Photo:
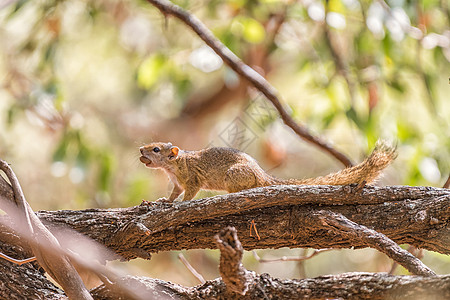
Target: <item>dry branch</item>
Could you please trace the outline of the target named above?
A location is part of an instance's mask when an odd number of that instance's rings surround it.
[[[306,260],[308,260],[320,254],[321,253],[333,250],[334,249],[328,248],[326,249],[314,249],[314,250],[310,255],[300,256],[290,256],[292,257],[283,256],[279,258],[269,259],[263,259],[257,254],[255,250],[251,251],[253,252],[253,256],[258,262],[263,263],[285,262],[287,261],[298,262],[302,262]]]
[[[222,278],[229,291],[242,295],[245,295],[249,288],[250,278],[249,272],[242,265],[243,248],[237,236],[237,230],[233,227],[227,227],[215,236],[215,240],[220,252],[220,259],[219,270]]]
[[[182,253],[178,253],[178,258],[185,266],[190,272],[199,282],[199,283],[204,284],[206,281],[202,275],[188,262]]]
[[[208,198],[171,204],[156,203],[127,208],[109,209],[92,209],[77,211],[43,211],[36,213],[52,229],[68,226],[108,247],[126,259],[132,259],[138,257],[148,259],[152,253],[161,251],[214,248],[213,236],[227,226],[234,226],[239,233],[241,242],[245,250],[288,247],[295,248],[362,248],[370,246],[363,241],[340,234],[330,233],[329,226],[323,225],[313,216],[324,209],[342,214],[352,221],[382,233],[398,244],[410,244],[416,247],[450,255],[450,191],[446,189],[423,187],[394,186],[390,187],[365,187],[359,192],[355,194],[350,186],[272,186]],[[256,224],[261,240],[250,236],[249,229],[252,219]]]
[[[409,243],[417,247],[448,254],[450,250],[449,220],[450,216],[450,190],[425,187],[369,187],[359,188],[355,186],[271,186],[241,192],[185,202],[144,204],[136,207],[104,210],[92,209],[81,211],[37,212],[37,214],[56,235],[64,233],[63,227],[69,226],[107,246],[126,259],[138,257],[149,258],[151,253],[166,250],[205,248],[214,248],[213,235],[228,225],[233,225],[241,235],[242,246],[246,249],[287,247],[338,248],[350,247],[361,248],[375,245],[369,238],[361,234],[367,227],[382,233],[397,243]],[[245,284],[249,289],[245,297],[264,297],[268,295],[282,295],[293,291],[284,291],[281,282],[264,275],[258,275],[244,270]],[[211,293],[228,300],[236,296],[223,288],[224,283],[219,281],[217,286],[211,286],[212,282],[188,291],[184,287],[172,286],[172,290],[185,298],[207,296]],[[95,291],[121,293],[116,287],[130,283],[128,287],[142,284],[140,279],[122,279],[116,278],[113,283]],[[448,278],[440,276],[428,281],[420,277],[420,286],[432,287],[438,290],[448,286]],[[9,185],[0,177],[0,198],[12,201],[14,196]],[[10,242],[16,240],[8,229],[0,224],[0,240]],[[253,220],[262,240],[251,237],[248,229]],[[343,293],[353,297],[345,288],[346,292],[323,290],[321,298]],[[299,291],[297,284],[304,286],[306,282],[287,281],[288,286]],[[170,284],[158,281],[157,290],[161,287],[165,294]],[[405,257],[409,264],[410,258],[401,255],[393,258],[404,264]],[[51,286],[56,296],[48,299],[59,299],[61,292]],[[348,234],[354,221],[358,227],[353,234]],[[221,240],[233,244],[233,239],[226,235]],[[18,258],[27,257],[30,252],[25,244],[25,253]],[[309,289],[300,290],[308,295],[316,297]],[[11,272],[23,267],[32,269],[31,265],[17,266]],[[155,281],[146,278],[144,282],[150,282],[155,289]],[[144,293],[148,287],[144,285],[138,294]],[[0,260],[1,268],[10,262]],[[320,279],[307,279],[320,285]],[[39,287],[44,289],[49,283],[43,282]],[[1,223],[8,223],[7,218],[3,215]],[[385,282],[384,276],[373,280]],[[268,290],[266,285],[277,284]],[[330,230],[330,226],[334,226],[336,230]],[[325,214],[324,210],[333,212]],[[180,293],[181,289],[188,294]],[[410,289],[414,291],[412,283]]]
[[[156,279],[127,276],[108,286],[102,285],[92,290],[91,293],[94,299],[132,299],[121,292],[119,286],[126,286],[138,291],[141,296],[145,295],[145,299],[297,299],[301,298],[314,299],[336,298],[343,299],[426,299],[445,300],[450,298],[450,275],[426,277],[418,276],[396,276],[380,273],[348,273],[337,275],[331,275],[299,280],[284,280],[273,278],[266,274],[259,275],[253,272],[246,272],[246,278],[249,289],[244,296],[229,291],[223,281],[219,279],[208,281],[204,284],[193,287],[186,287]],[[64,295],[46,279],[33,264],[18,266],[4,260],[0,260],[0,299],[63,299]],[[19,248],[0,244],[0,251],[7,253],[21,253]],[[5,246],[11,248],[6,250]]]
[[[288,126],[299,136],[303,139],[317,146],[337,159],[347,167],[352,166],[351,160],[342,153],[335,149],[324,140],[311,134],[308,128],[302,125],[297,124],[283,106],[279,99],[278,92],[265,78],[245,63],[238,57],[218,39],[212,33],[200,20],[180,7],[167,0],[147,0],[153,5],[159,9],[165,16],[171,15],[177,18],[183,22],[189,27],[209,46],[220,56],[227,65],[249,82],[265,95],[267,99],[271,102],[278,111],[284,123]]]
[[[6,253],[12,253],[16,256],[29,256],[30,251],[35,254],[38,263],[34,266],[29,264],[21,270],[34,269],[39,265],[57,282],[61,285],[69,299],[93,299],[84,285],[74,265],[89,271],[96,275],[108,286],[115,282],[115,289],[133,299],[150,299],[145,294],[141,297],[140,290],[131,290],[127,287],[117,283],[118,275],[98,262],[106,260],[100,256],[101,251],[97,251],[96,260],[87,257],[88,250],[84,249],[83,257],[69,248],[61,248],[59,242],[55,237],[42,223],[32,210],[26,201],[17,178],[12,170],[6,162],[0,160],[0,167],[7,175],[13,186],[10,186],[0,175],[0,186],[7,191],[0,191],[0,207],[9,214],[0,219],[0,240],[4,243],[0,244],[0,251],[5,261],[21,265],[32,260],[28,259],[13,259],[8,255],[3,253],[5,247]],[[4,280],[3,290],[0,290],[0,299],[10,299],[15,297],[8,295],[11,290],[17,291],[16,299],[21,298],[28,293],[24,291],[29,276],[17,275],[14,272],[20,272],[20,268],[16,268],[7,275],[17,276],[16,280]],[[40,298],[53,299],[53,294],[51,297],[43,296],[47,287],[55,291],[54,297],[59,300],[61,292],[45,279],[41,278],[39,273],[36,279],[41,280],[43,284],[31,284],[36,291],[30,293]],[[70,240],[74,237],[79,238],[80,245],[87,246],[96,246],[106,254],[103,247],[96,244],[86,237],[80,238],[79,234],[66,230],[63,234],[63,240]],[[27,224],[25,229],[23,223]],[[24,297],[27,299],[35,297]],[[26,215],[22,210],[25,209]]]
[[[208,281],[204,284],[191,288],[181,287],[175,284],[147,278],[129,277],[122,279],[129,284],[133,284],[140,287],[144,286],[149,289],[157,287],[156,297],[161,296],[170,299],[290,299],[360,299],[383,300],[394,299],[398,300],[407,299],[423,299],[446,300],[450,298],[450,275],[429,277],[413,276],[395,276],[378,273],[348,273],[337,275],[328,275],[315,278],[298,280],[284,280],[272,278],[267,274],[258,275],[253,272],[249,272],[249,290],[245,296],[234,294],[227,291],[224,283],[219,279]],[[93,291],[94,299],[117,299],[114,294],[102,286]]]
[[[58,241],[46,227],[42,223],[32,210],[26,200],[16,176],[10,166],[4,161],[0,159],[0,168],[7,176],[11,184],[13,192],[13,199],[9,199],[18,206],[18,210],[12,209],[5,209],[9,203],[1,203],[2,208],[14,217],[16,223],[21,224],[25,224],[22,229],[25,234],[32,237],[29,243],[33,253],[39,263],[51,277],[61,285],[69,298],[70,299],[93,299],[90,295],[77,272],[67,257],[63,255]]]
[[[414,275],[429,276],[437,275],[417,258],[406,250],[403,249],[390,239],[384,235],[357,223],[351,221],[342,215],[328,211],[320,211],[318,217],[324,225],[328,225],[334,231],[339,234],[340,233],[350,236],[352,238],[359,239],[371,247],[379,250],[379,251],[384,253],[403,266]]]

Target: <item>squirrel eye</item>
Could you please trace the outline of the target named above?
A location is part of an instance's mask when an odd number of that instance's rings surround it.
[[[160,148],[156,147],[152,149],[154,150],[153,151],[156,153],[160,152]]]

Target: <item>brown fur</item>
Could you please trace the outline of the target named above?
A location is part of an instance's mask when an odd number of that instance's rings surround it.
[[[210,148],[197,151],[183,151],[169,143],[153,143],[140,148],[141,156],[140,161],[150,168],[160,168],[164,169],[174,184],[174,188],[168,200],[172,203],[183,191],[185,192],[183,200],[190,200],[197,194],[200,189],[225,190],[229,192],[236,192],[247,189],[264,186],[285,184],[306,185],[344,185],[354,183],[369,183],[374,181],[381,173],[384,168],[395,159],[396,155],[395,149],[379,142],[370,156],[358,165],[324,176],[302,180],[292,179],[285,180],[276,178],[266,173],[251,156],[233,148]],[[155,152],[156,147],[159,151]]]

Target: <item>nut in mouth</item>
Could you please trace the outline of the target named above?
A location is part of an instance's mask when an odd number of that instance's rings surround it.
[[[146,165],[148,167],[151,165],[152,161],[146,157],[145,156],[141,156],[140,159],[140,161]]]

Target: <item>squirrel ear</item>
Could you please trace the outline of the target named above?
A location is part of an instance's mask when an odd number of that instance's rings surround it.
[[[179,152],[179,148],[175,146],[174,146],[170,148],[171,152],[171,155],[169,156],[172,160],[173,159],[177,157]]]

